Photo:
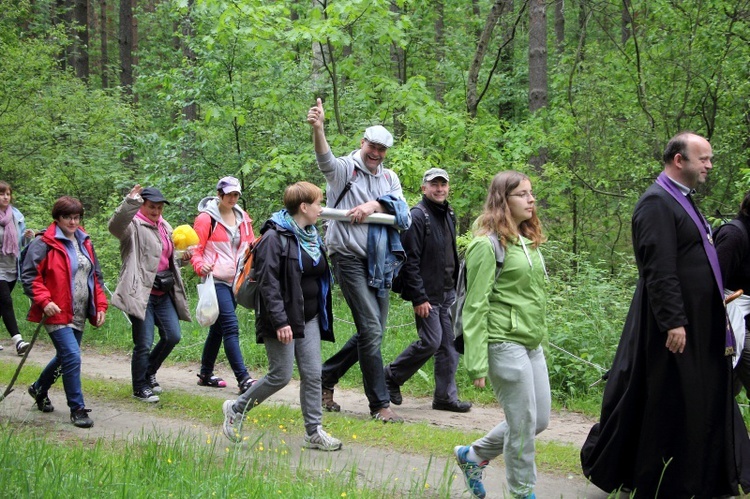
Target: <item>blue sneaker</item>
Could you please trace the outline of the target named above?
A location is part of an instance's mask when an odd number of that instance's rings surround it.
[[[485,461],[478,463],[468,460],[467,455],[470,449],[470,446],[456,446],[454,449],[454,454],[459,467],[462,471],[466,486],[468,490],[473,498],[483,499],[486,495],[486,491],[482,482],[484,470],[490,461]]]

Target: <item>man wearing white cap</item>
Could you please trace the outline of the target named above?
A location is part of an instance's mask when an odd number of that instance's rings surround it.
[[[337,159],[331,151],[324,132],[324,111],[321,99],[317,99],[316,106],[310,108],[306,119],[313,129],[313,139],[318,167],[325,177],[328,205],[337,208],[346,209],[351,222],[332,221],[325,235],[336,279],[351,310],[357,330],[339,352],[325,362],[322,369],[323,405],[327,411],[340,411],[340,406],[333,399],[333,387],[350,368],[359,361],[363,376],[365,393],[368,399],[371,417],[387,423],[404,421],[390,407],[390,398],[385,382],[381,349],[381,343],[386,324],[389,304],[387,291],[383,293],[373,286],[368,269],[368,224],[362,224],[368,216],[376,212],[387,212],[385,203],[377,201],[389,198],[403,205],[407,220],[406,228],[411,222],[398,177],[393,171],[383,168],[382,163],[393,142],[393,136],[383,127],[378,125],[367,128],[360,143],[361,148]]]

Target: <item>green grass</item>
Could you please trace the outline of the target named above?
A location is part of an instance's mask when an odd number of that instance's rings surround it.
[[[208,443],[193,435],[162,436],[153,435],[132,441],[59,441],[54,435],[40,436],[33,428],[5,423],[0,441],[0,485],[4,497],[195,497],[242,498],[295,497],[335,498],[350,497],[372,498],[406,496],[411,497],[425,496],[417,489],[396,491],[394,486],[361,484],[356,462],[337,472],[295,460],[284,444],[276,442],[277,446],[248,454],[240,447],[227,447],[222,443]],[[446,482],[440,495],[445,496],[450,484]]]
[[[482,436],[484,432],[442,428],[423,422],[408,423],[401,425],[386,426],[375,424],[369,419],[355,417],[339,413],[326,413],[326,429],[346,443],[354,443],[422,455],[444,455],[456,445],[470,442]],[[189,421],[217,428],[224,421],[216,398],[185,393],[178,390],[162,393],[158,406],[146,407],[130,404],[131,388],[129,383],[86,377],[81,378],[85,395],[115,404],[128,404],[128,410],[139,410],[164,417]],[[255,429],[279,436],[286,434],[303,435],[304,425],[299,409],[271,402],[258,407],[247,414]],[[562,474],[579,473],[578,449],[573,446],[548,442],[538,442],[537,463],[540,469]],[[41,368],[37,366],[27,366],[22,371],[15,387],[20,390],[35,380]],[[9,380],[16,368],[16,363],[0,361],[0,379]]]

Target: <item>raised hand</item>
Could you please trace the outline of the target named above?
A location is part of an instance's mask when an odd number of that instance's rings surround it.
[[[325,114],[321,98],[317,98],[316,105],[310,108],[308,112],[307,119],[308,123],[315,128],[322,128],[325,118]]]
[[[136,184],[131,190],[128,195],[127,197],[133,199],[135,199],[139,196],[143,189],[141,185],[140,184]]]

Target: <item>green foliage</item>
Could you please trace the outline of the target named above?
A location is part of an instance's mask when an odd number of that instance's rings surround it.
[[[613,277],[606,271],[591,264],[584,258],[579,258],[550,244],[544,247],[550,279],[548,293],[548,313],[547,318],[549,347],[545,349],[549,369],[551,389],[555,400],[564,404],[570,399],[580,398],[590,393],[590,387],[600,379],[603,373],[611,365],[629,306],[637,276],[632,265],[622,264],[619,274]]]

